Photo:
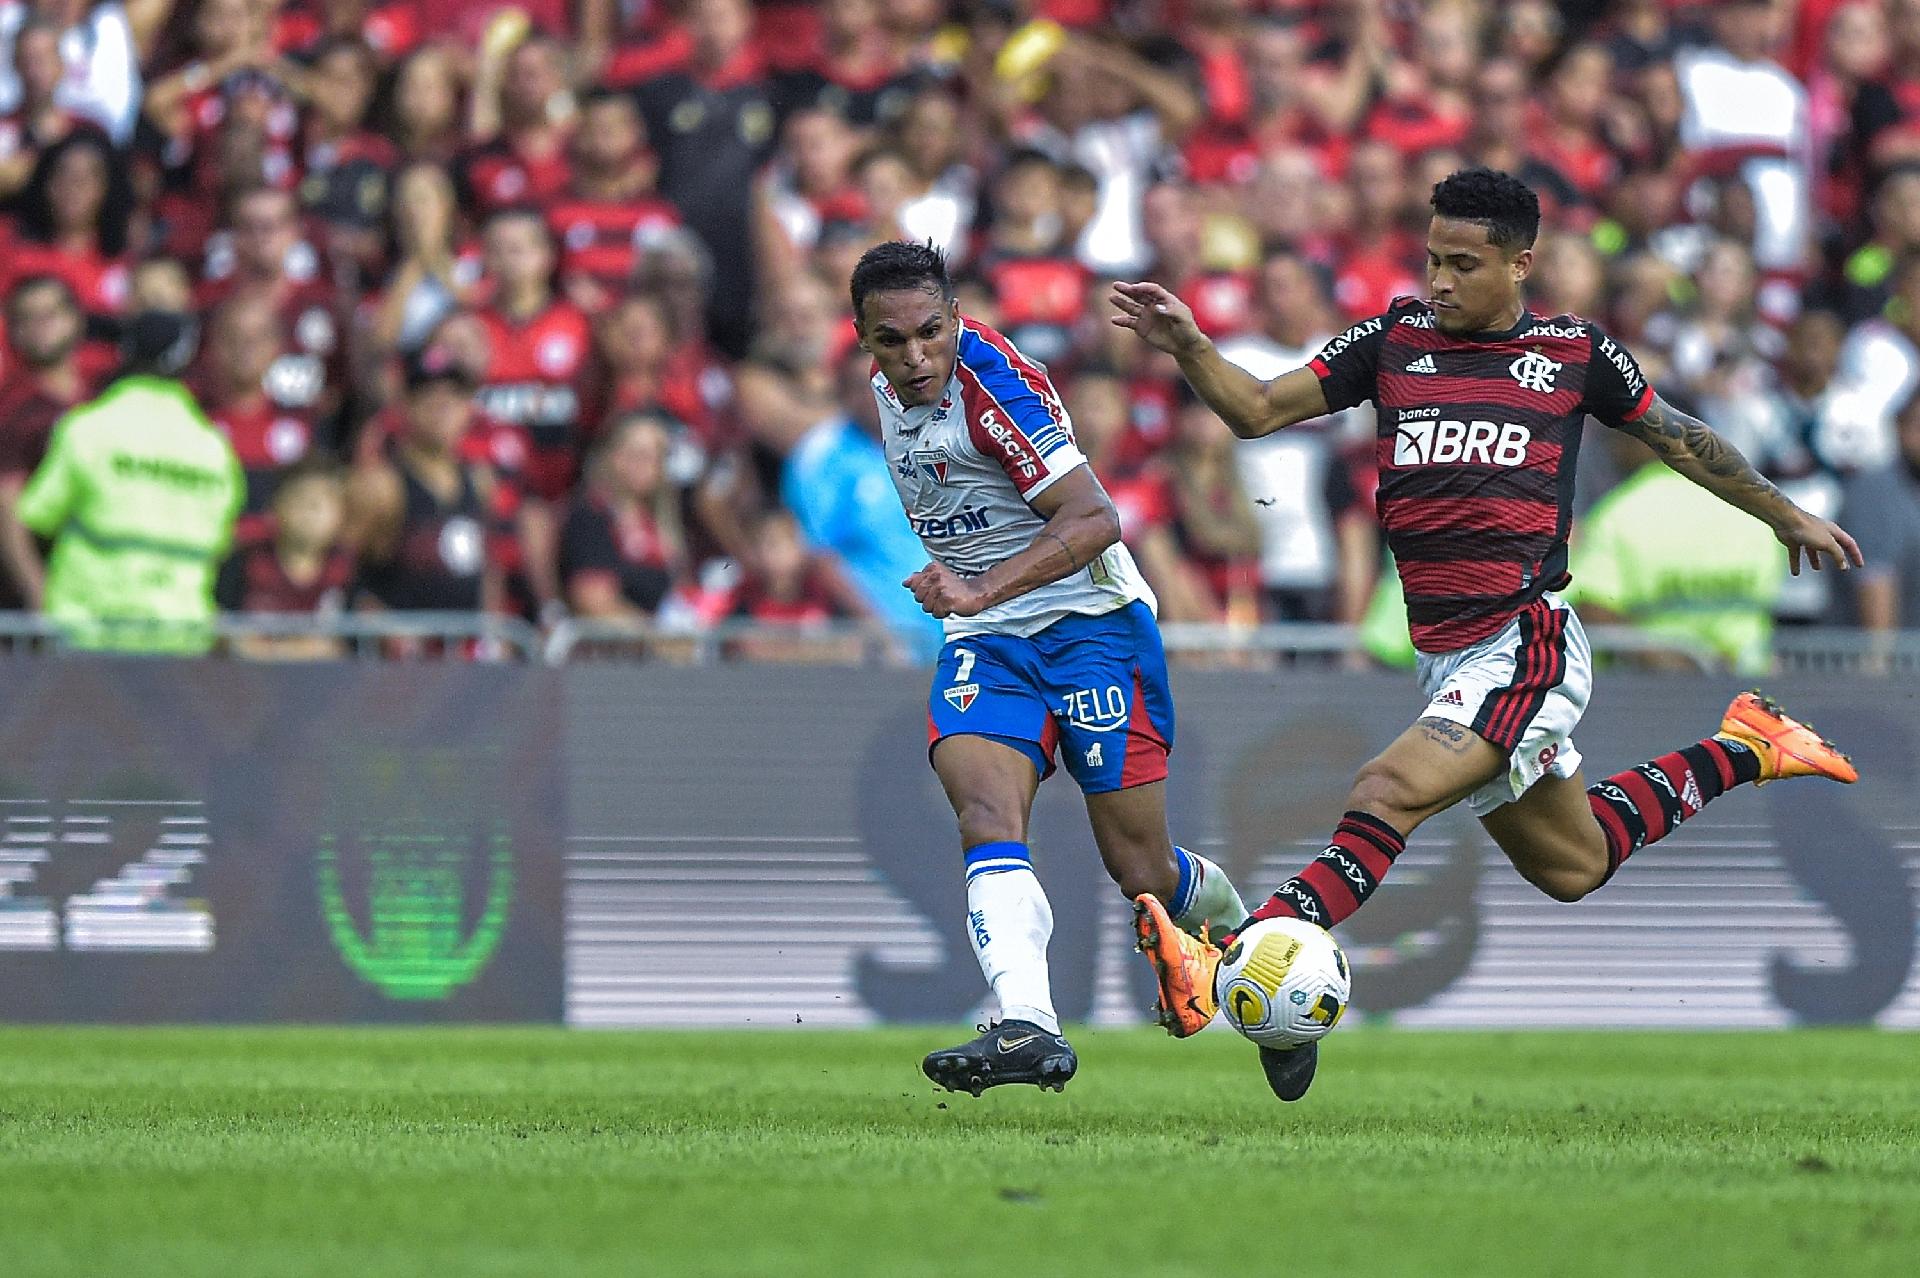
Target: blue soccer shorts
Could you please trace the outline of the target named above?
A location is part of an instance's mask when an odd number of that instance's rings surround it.
[[[1139,602],[1100,616],[1072,615],[1029,637],[985,633],[949,641],[940,653],[929,698],[929,756],[941,740],[955,735],[980,735],[1026,753],[1043,780],[1054,772],[1056,747],[1070,774],[1086,794],[1106,793],[1165,779],[1174,736],[1174,711],[1161,639],[1154,616],[1145,603]]]

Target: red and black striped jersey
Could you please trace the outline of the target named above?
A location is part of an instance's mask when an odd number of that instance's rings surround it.
[[[1454,337],[1439,330],[1427,301],[1397,297],[1386,313],[1356,324],[1327,345],[1309,366],[1319,375],[1330,411],[1372,401],[1377,413],[1378,513],[1400,572],[1414,645],[1426,653],[1457,650],[1497,632],[1535,598],[1568,583],[1567,552],[1576,455],[1586,415],[1616,428],[1642,415],[1654,394],[1631,353],[1588,321],[1568,314],[1545,319],[1526,311],[1511,330]]]

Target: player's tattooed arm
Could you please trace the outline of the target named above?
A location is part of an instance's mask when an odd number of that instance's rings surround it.
[[[1048,521],[1027,547],[976,577],[962,578],[937,561],[904,581],[925,611],[937,618],[975,615],[1000,603],[1081,571],[1121,538],[1118,512],[1088,465],[1082,465],[1062,476],[1032,500],[1033,510]]]
[[[1839,526],[1802,510],[1753,467],[1740,451],[1700,420],[1679,410],[1656,394],[1645,413],[1620,428],[1643,442],[1669,467],[1732,505],[1767,524],[1788,549],[1791,572],[1798,574],[1803,550],[1810,565],[1817,570],[1824,555],[1842,570],[1864,562],[1855,541]]]

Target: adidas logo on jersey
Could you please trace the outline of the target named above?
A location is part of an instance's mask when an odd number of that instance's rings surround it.
[[[1432,354],[1427,354],[1406,365],[1405,371],[1409,373],[1418,373],[1429,374],[1439,372]]]
[[[1464,699],[1461,692],[1457,689],[1449,689],[1433,698],[1431,704],[1438,705],[1448,705],[1458,707],[1464,707]]]

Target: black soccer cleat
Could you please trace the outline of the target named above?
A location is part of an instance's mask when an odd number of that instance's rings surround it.
[[[1077,1057],[1065,1038],[1025,1020],[1005,1020],[987,1028],[969,1043],[929,1053],[921,1066],[928,1079],[949,1091],[965,1091],[977,1097],[988,1088],[1010,1084],[1034,1084],[1045,1090],[1062,1091],[1077,1069]]]
[[[1311,1086],[1317,1067],[1318,1042],[1314,1041],[1297,1048],[1284,1051],[1263,1047],[1259,1049],[1262,1068],[1271,1091],[1282,1101],[1293,1102],[1302,1098]]]

